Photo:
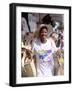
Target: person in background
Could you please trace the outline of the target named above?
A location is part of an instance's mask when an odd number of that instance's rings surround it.
[[[60,32],[58,36],[58,40],[56,46],[59,47],[59,48],[64,50],[64,27],[61,27],[61,28]]]
[[[64,27],[62,27],[61,32],[61,49],[65,50],[64,49]]]
[[[52,32],[49,38],[49,40],[54,51],[57,51],[59,48],[56,47],[56,43],[58,39],[58,34],[56,32]]]

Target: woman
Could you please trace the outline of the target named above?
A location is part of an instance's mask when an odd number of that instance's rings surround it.
[[[47,25],[41,25],[38,32],[40,33],[38,33],[38,37],[33,43],[33,49],[36,60],[36,76],[39,77],[44,77],[45,76],[46,77],[54,75],[53,74],[53,68],[54,64],[53,57],[54,49],[52,47],[50,42],[48,38],[48,33],[49,31]]]

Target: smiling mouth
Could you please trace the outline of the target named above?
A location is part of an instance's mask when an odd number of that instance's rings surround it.
[[[42,37],[46,37],[46,35],[42,35]]]

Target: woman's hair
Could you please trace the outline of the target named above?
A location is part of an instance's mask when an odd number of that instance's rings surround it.
[[[42,26],[39,31],[39,33],[44,29],[46,29],[48,33],[48,28],[46,26]]]

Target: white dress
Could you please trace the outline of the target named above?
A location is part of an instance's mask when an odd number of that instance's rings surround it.
[[[36,72],[37,70],[36,74],[37,72],[37,77],[46,77],[54,75],[53,74],[53,65],[54,67],[53,55],[52,55],[54,51],[49,40],[48,39],[46,43],[42,43],[38,40],[37,40],[33,43],[33,47],[36,58]]]

